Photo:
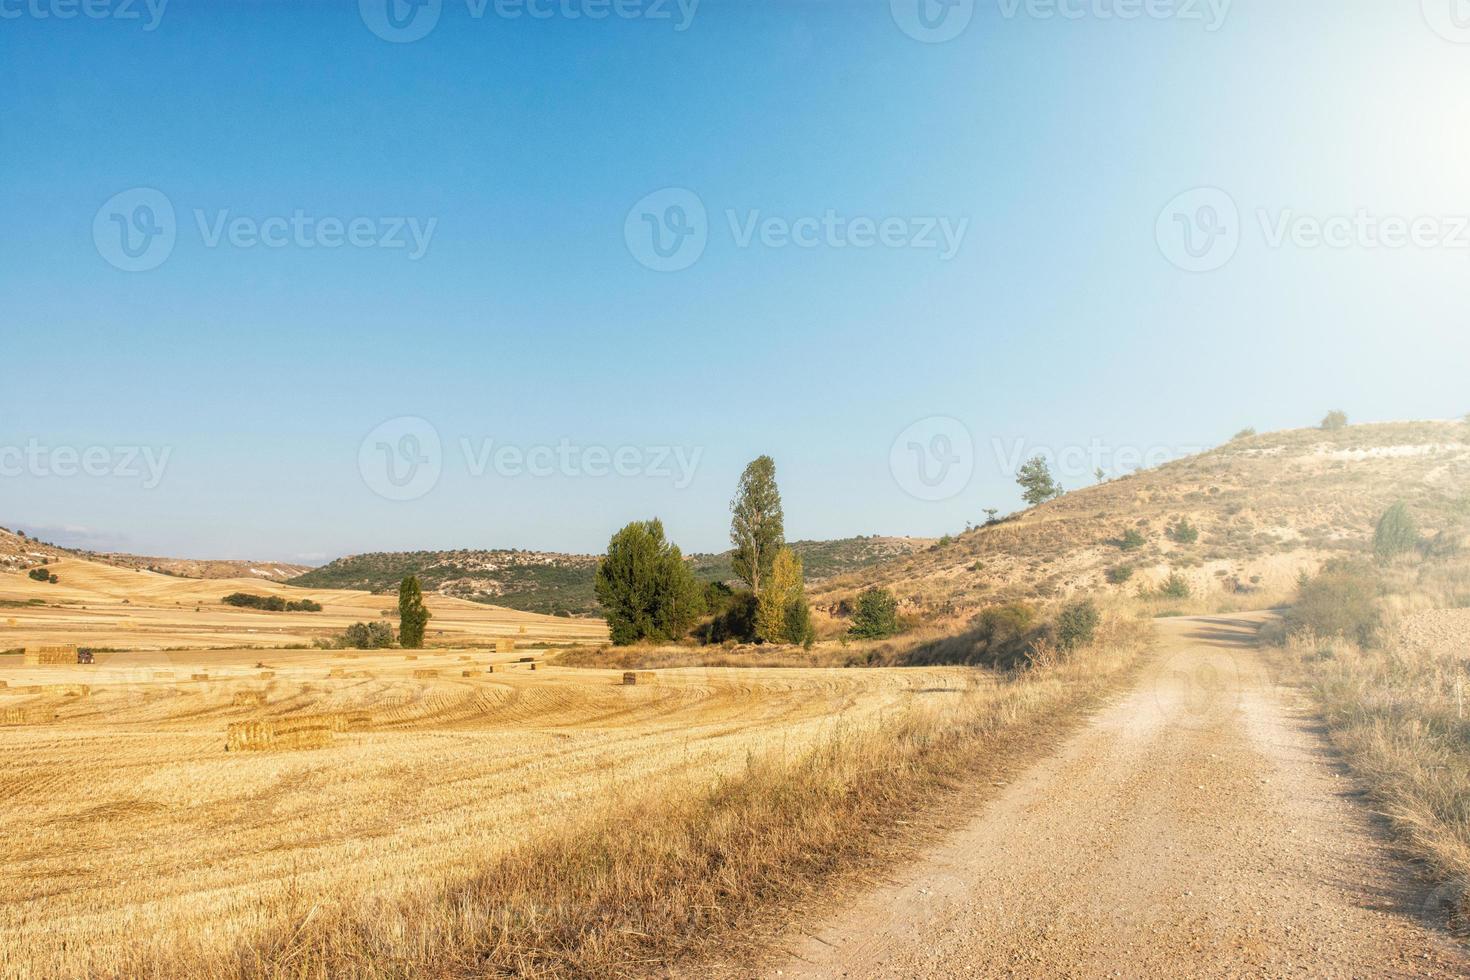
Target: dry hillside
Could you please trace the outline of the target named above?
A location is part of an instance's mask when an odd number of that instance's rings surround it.
[[[143,569],[171,576],[198,579],[257,579],[271,581],[285,581],[309,571],[309,566],[283,563],[232,559],[217,560],[157,557],[63,548],[0,527],[0,570],[23,570],[41,564],[42,560],[55,560],[72,557],[130,569]]]
[[[1018,599],[1058,597],[1084,590],[1127,592],[1155,588],[1175,571],[1188,580],[1195,595],[1258,593],[1264,599],[1290,588],[1302,569],[1314,570],[1329,557],[1363,549],[1381,512],[1396,500],[1406,501],[1424,529],[1433,534],[1470,510],[1470,424],[1458,421],[1365,424],[1334,431],[1297,430],[1240,438],[1211,451],[1080,490],[996,524],[977,528],[917,554],[830,581],[811,590],[814,606],[837,614],[858,590],[874,584],[893,589],[908,612],[961,620],[985,605]],[[1183,519],[1199,531],[1194,542],[1174,540],[1168,530]],[[1127,547],[1123,535],[1132,529],[1143,543]]]

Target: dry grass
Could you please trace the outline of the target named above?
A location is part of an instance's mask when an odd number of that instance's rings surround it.
[[[786,899],[798,900],[850,862],[882,856],[884,833],[985,753],[999,751],[998,734],[1077,705],[1121,670],[1135,650],[1126,644],[1042,674],[1012,677],[955,668],[900,670],[671,670],[652,685],[623,686],[620,671],[565,670],[417,679],[398,655],[380,655],[371,681],[302,688],[299,679],[323,672],[329,652],[281,656],[275,715],[251,720],[262,728],[234,735],[238,744],[294,749],[330,737],[310,751],[224,751],[234,692],[228,682],[178,687],[139,681],[109,684],[106,664],[92,670],[93,697],[41,728],[7,728],[0,749],[0,835],[7,843],[0,882],[0,975],[126,977],[502,975],[518,971],[612,977],[724,945]],[[254,655],[240,653],[236,667],[208,654],[221,676],[252,678]],[[85,868],[79,868],[72,826],[89,826]]]
[[[1403,565],[1387,573],[1384,605],[1388,618],[1384,642],[1370,650],[1340,637],[1322,638],[1305,632],[1286,637],[1284,649],[1289,665],[1322,704],[1334,740],[1407,842],[1434,867],[1446,885],[1435,897],[1457,929],[1470,932],[1470,629],[1448,644],[1417,643],[1411,627],[1415,613],[1463,605],[1470,592],[1470,562],[1459,560],[1445,564]]]

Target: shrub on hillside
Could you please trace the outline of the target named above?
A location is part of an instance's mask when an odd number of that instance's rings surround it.
[[[1375,645],[1380,637],[1383,623],[1380,601],[1383,586],[1372,570],[1365,566],[1346,563],[1334,563],[1327,566],[1316,577],[1306,578],[1301,582],[1297,599],[1286,615],[1287,628],[1292,632],[1311,632],[1320,637],[1340,636],[1366,647]]]
[[[1055,631],[1058,646],[1066,652],[1088,644],[1093,640],[1100,621],[1100,614],[1094,602],[1090,599],[1083,599],[1065,606],[1058,615]]]
[[[859,594],[849,634],[856,637],[874,639],[887,637],[899,632],[897,600],[887,589],[872,587]]]
[[[1176,543],[1183,544],[1192,544],[1198,541],[1199,535],[1199,530],[1189,522],[1187,518],[1181,517],[1178,522],[1169,526],[1166,531],[1167,537]]]
[[[1252,427],[1247,427],[1239,431],[1232,437],[1232,441],[1237,441],[1251,438],[1257,435],[1256,429]]]
[[[224,604],[242,608],[249,608],[267,611],[285,611],[287,607],[286,600],[278,596],[266,596],[237,592],[224,596],[221,600]]]
[[[1129,581],[1132,577],[1135,571],[1134,566],[1129,564],[1121,564],[1108,568],[1105,574],[1107,582],[1114,585],[1124,584]]]
[[[318,612],[322,611],[323,607],[320,603],[309,599],[287,601],[285,607],[285,611],[296,612]]]
[[[1320,426],[1323,430],[1334,431],[1342,429],[1346,427],[1348,423],[1348,416],[1344,411],[1338,410],[1333,410],[1328,412],[1320,424]]]
[[[1133,528],[1128,528],[1117,542],[1119,548],[1124,551],[1133,551],[1142,548],[1146,542],[1144,536],[1137,530]]]
[[[37,568],[28,571],[28,577],[39,582],[48,582],[54,577],[45,568]]]
[[[1421,543],[1417,526],[1404,502],[1396,502],[1384,512],[1376,526],[1374,537],[1374,553],[1381,560],[1388,560],[1414,550]]]
[[[1178,599],[1190,598],[1192,591],[1188,579],[1176,572],[1171,572],[1158,591],[1158,595],[1163,598]]]

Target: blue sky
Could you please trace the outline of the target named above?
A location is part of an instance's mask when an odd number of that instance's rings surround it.
[[[911,1],[740,3],[633,0],[601,20],[599,0],[556,0],[534,18],[464,0],[396,10],[421,39],[385,41],[381,3],[227,3],[94,0],[90,18],[61,0],[0,0],[0,207],[0,318],[7,383],[0,385],[0,521],[74,543],[152,553],[315,561],[362,550],[487,546],[598,551],[625,521],[658,514],[685,551],[723,549],[734,482],[750,457],[776,457],[791,537],[941,533],[1020,504],[1009,463],[1036,450],[1070,454],[1062,482],[1086,483],[1095,457],[1108,471],[1225,440],[1237,429],[1310,425],[1335,406],[1362,420],[1459,416],[1466,410],[1470,187],[1470,37],[1443,3],[1155,1],[1155,15],[1121,19],[1113,0],[1066,0],[1066,17],[1042,0],[927,8],[952,40],[928,43]],[[663,272],[647,235],[702,230]]]

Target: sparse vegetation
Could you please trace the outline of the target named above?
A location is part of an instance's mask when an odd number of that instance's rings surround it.
[[[1348,423],[1348,416],[1343,410],[1333,410],[1328,412],[1320,424],[1321,429],[1329,431],[1335,431],[1340,430],[1346,427]]]
[[[1132,578],[1135,572],[1135,567],[1130,564],[1120,564],[1108,568],[1106,573],[1106,579],[1109,584],[1118,585],[1124,584]]]
[[[1142,548],[1146,543],[1144,536],[1135,528],[1127,528],[1118,540],[1117,545],[1122,551],[1135,551]]]
[[[1160,586],[1157,591],[1158,596],[1169,599],[1188,599],[1192,593],[1192,589],[1187,578],[1176,572],[1172,572]]]
[[[1380,639],[1383,621],[1380,599],[1382,588],[1376,575],[1368,566],[1347,562],[1339,562],[1328,566],[1321,573],[1302,582],[1297,599],[1285,617],[1288,629],[1296,633],[1306,633],[1325,638],[1340,637],[1365,647],[1375,646]]]
[[[1238,431],[1232,437],[1231,441],[1239,441],[1255,437],[1257,433],[1256,429],[1252,427],[1247,427]]]

